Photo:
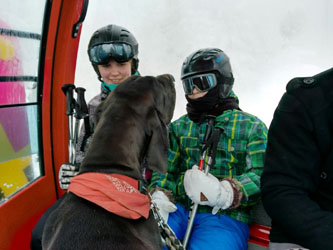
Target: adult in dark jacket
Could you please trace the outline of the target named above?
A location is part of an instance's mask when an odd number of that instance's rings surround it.
[[[285,243],[292,243],[313,250],[323,250],[333,249],[333,68],[311,77],[297,78],[290,81],[287,86],[287,91],[283,96],[275,112],[269,131],[264,171],[261,180],[262,199],[265,209],[272,219],[272,227],[270,235],[270,249],[285,249],[295,245]]]

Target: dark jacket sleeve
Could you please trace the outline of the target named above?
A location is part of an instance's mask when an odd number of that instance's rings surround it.
[[[316,203],[314,198],[319,180],[321,159],[321,153],[315,138],[314,118],[307,111],[304,104],[297,100],[293,95],[286,93],[282,98],[276,111],[268,133],[268,144],[266,153],[265,166],[261,180],[262,198],[265,209],[272,219],[272,229],[270,239],[274,242],[287,242],[299,244],[312,250],[320,249],[333,249],[333,213],[323,209]]]

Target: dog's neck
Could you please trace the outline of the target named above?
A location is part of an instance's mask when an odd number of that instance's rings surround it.
[[[137,179],[142,179],[142,167],[144,159],[144,155],[150,138],[145,133],[144,128],[140,128],[139,126],[130,126],[126,128],[126,124],[121,124],[124,126],[111,126],[106,122],[100,121],[102,122],[98,131],[95,133],[85,157],[80,167],[80,172],[92,172],[115,173],[122,174]]]

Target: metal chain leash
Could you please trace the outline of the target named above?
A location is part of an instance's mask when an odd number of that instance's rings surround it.
[[[152,199],[150,194],[148,194],[150,198],[151,202],[151,209],[153,213],[155,219],[159,227],[160,233],[162,238],[165,242],[165,245],[171,250],[185,250],[181,242],[176,236],[172,229],[170,227],[164,220],[161,215],[160,215],[158,206],[156,204]]]

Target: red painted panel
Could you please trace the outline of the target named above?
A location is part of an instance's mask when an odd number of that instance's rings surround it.
[[[77,53],[79,43],[79,39],[72,38],[72,32],[73,24],[77,22],[80,16],[83,3],[83,0],[78,0],[74,1],[64,1],[63,4],[58,30],[57,45],[54,60],[54,72],[58,72],[53,75],[52,90],[52,110],[51,119],[54,161],[55,172],[58,173],[60,167],[64,162],[68,162],[68,132],[67,117],[65,116],[66,108],[66,99],[61,88],[65,83],[73,83],[74,81]],[[65,192],[58,186],[58,176],[56,176],[58,193],[62,195]],[[78,37],[80,36],[80,30]]]
[[[57,182],[53,173],[57,173],[61,163],[67,161],[67,122],[65,114],[65,99],[60,87],[65,83],[73,83],[76,64],[77,52],[80,34],[74,39],[71,34],[73,25],[78,20],[82,6],[83,0],[75,0],[69,1],[57,0],[53,0],[51,8],[50,19],[44,65],[44,71],[42,101],[42,120],[43,152],[44,167],[45,175],[32,183],[0,206],[0,249],[3,250],[28,250],[30,245],[31,231],[37,221],[46,209],[56,201],[57,197],[56,192]]]

